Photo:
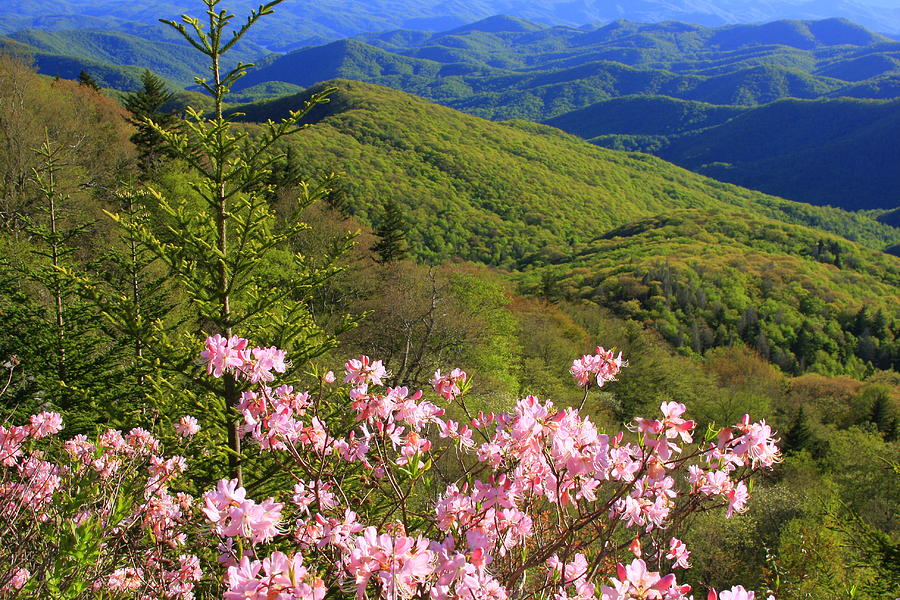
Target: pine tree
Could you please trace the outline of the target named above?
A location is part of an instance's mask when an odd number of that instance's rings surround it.
[[[873,404],[869,419],[882,434],[889,435],[893,433],[893,429],[896,424],[892,414],[891,404],[887,393],[879,389]]]
[[[555,272],[546,269],[541,275],[540,290],[540,295],[543,300],[548,303],[555,303],[559,301],[560,289],[560,276]]]
[[[234,16],[216,8],[220,0],[204,0],[208,22],[183,15],[182,22],[164,21],[210,59],[212,79],[196,81],[214,100],[210,118],[189,108],[187,120],[174,131],[150,124],[172,155],[189,166],[193,197],[178,197],[150,187],[148,191],[164,225],[131,220],[120,214],[115,217],[121,226],[160,261],[165,276],[181,288],[195,323],[190,333],[162,319],[150,322],[135,313],[134,304],[126,294],[106,301],[111,321],[128,330],[142,330],[142,353],[165,368],[173,378],[159,386],[172,390],[171,400],[183,411],[187,401],[208,417],[218,415],[223,439],[210,449],[210,462],[205,467],[212,476],[221,476],[221,463],[227,460],[231,476],[244,480],[238,407],[242,390],[233,376],[211,381],[195,364],[204,336],[218,334],[225,336],[239,335],[263,346],[276,345],[288,352],[292,372],[336,345],[336,338],[317,323],[307,307],[310,296],[337,268],[312,266],[305,257],[290,251],[290,242],[307,228],[301,221],[279,222],[269,202],[273,195],[272,166],[285,157],[275,150],[279,141],[306,128],[299,123],[313,107],[326,101],[331,89],[312,96],[303,108],[279,123],[267,122],[258,136],[233,129],[231,118],[224,115],[224,100],[230,88],[252,65],[241,63],[226,72],[221,65],[222,58],[262,16],[269,15],[282,0],[273,0],[252,12],[244,25],[226,36]],[[328,180],[317,188],[299,184],[298,211],[328,194]],[[334,334],[353,323],[347,318]]]
[[[329,207],[336,211],[345,218],[349,217],[349,210],[350,198],[348,193],[346,184],[338,176],[331,187],[331,189],[325,198],[325,201]]]
[[[809,449],[813,438],[804,409],[802,405],[797,412],[785,436],[783,447],[785,452],[794,453],[806,448]]]
[[[173,112],[162,112],[162,108],[174,99],[174,94],[167,89],[164,81],[149,70],[145,70],[141,77],[143,87],[136,92],[127,95],[124,100],[124,106],[132,116],[128,119],[138,130],[129,138],[137,146],[139,153],[139,165],[145,173],[155,167],[164,154],[164,140],[159,130],[171,130],[176,120]]]
[[[79,74],[78,79],[79,84],[90,88],[96,92],[100,93],[101,89],[100,86],[96,80],[88,73],[84,70],[81,70]]]
[[[376,263],[386,264],[404,259],[408,252],[405,236],[406,227],[401,210],[395,200],[389,199],[383,202],[383,215],[378,225],[374,230],[379,239],[370,249],[377,254]]]
[[[77,249],[76,239],[91,229],[92,223],[72,222],[68,196],[62,188],[60,174],[67,166],[60,157],[61,148],[47,139],[37,153],[42,162],[34,171],[33,181],[40,193],[40,207],[26,228],[34,244],[33,257],[18,268],[26,281],[34,288],[43,290],[44,301],[26,300],[31,306],[19,315],[25,327],[39,326],[37,335],[28,339],[31,347],[22,349],[23,357],[22,372],[30,371],[36,383],[36,392],[45,396],[45,400],[62,410],[72,432],[87,432],[101,419],[99,407],[112,398],[119,400],[122,389],[119,385],[121,365],[117,360],[116,343],[101,327],[94,306],[81,298],[66,271],[74,262],[72,258]]]

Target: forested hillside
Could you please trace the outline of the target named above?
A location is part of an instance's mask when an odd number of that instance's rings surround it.
[[[852,321],[864,298],[874,301],[867,310],[896,316],[897,259],[846,240],[885,234],[890,245],[897,232],[857,214],[789,202],[706,179],[647,156],[605,151],[542,126],[516,122],[493,124],[407,95],[361,83],[338,81],[331,102],[310,117],[316,125],[292,147],[310,176],[333,168],[348,173],[373,173],[362,182],[347,182],[354,216],[367,223],[377,223],[382,199],[390,198],[401,206],[411,229],[407,237],[413,252],[431,263],[455,256],[517,270],[544,264],[560,264],[530,273],[530,291],[537,293],[551,281],[556,298],[586,298],[658,329],[675,347],[698,352],[742,339],[789,372],[801,373],[819,360],[822,372],[863,374],[866,361],[878,360],[883,369],[893,368],[900,351],[886,328],[877,347],[855,341],[864,331]],[[240,107],[247,120],[278,118],[302,103],[302,96]],[[797,310],[796,298],[804,293],[818,298],[805,315]],[[823,227],[845,235],[844,239],[822,233]],[[821,338],[806,347],[805,335]]]
[[[492,123],[390,89],[349,81],[335,81],[316,86],[312,91],[338,86],[329,103],[314,110],[309,119],[316,123],[296,152],[304,157],[304,168],[312,175],[333,170],[374,174],[363,181],[350,181],[355,199],[354,214],[370,223],[384,196],[391,196],[405,207],[411,227],[410,240],[416,252],[426,260],[442,260],[454,255],[506,267],[515,267],[538,250],[565,255],[602,232],[641,217],[677,208],[713,208],[736,207],[783,221],[819,227],[878,249],[895,242],[898,231],[864,215],[823,207],[815,207],[760,194],[695,175],[650,156],[610,151],[593,146],[552,128],[523,121]],[[280,118],[303,105],[308,93],[238,107],[242,119],[257,122]]]

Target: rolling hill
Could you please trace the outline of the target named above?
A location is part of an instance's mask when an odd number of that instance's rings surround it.
[[[686,352],[700,354],[713,347],[728,346],[740,340],[787,372],[799,373],[811,368],[821,373],[866,372],[867,361],[885,369],[900,367],[900,348],[894,335],[882,325],[885,315],[889,320],[898,312],[898,258],[889,255],[868,253],[813,229],[788,225],[744,212],[712,209],[682,209],[643,219],[604,233],[574,256],[559,257],[552,263],[518,275],[522,286],[533,293],[588,300],[614,309],[619,315],[654,327],[668,342]]]
[[[151,41],[143,37],[126,33],[78,29],[58,31],[21,30],[0,38],[0,47],[32,57],[40,73],[74,80],[82,70],[88,71],[102,86],[129,91],[140,88],[140,75],[145,67],[150,69],[178,87],[193,86],[195,76],[205,74],[206,69],[203,57],[184,42],[170,35]],[[224,64],[232,65],[241,60],[249,60],[263,52],[260,48],[244,42]]]

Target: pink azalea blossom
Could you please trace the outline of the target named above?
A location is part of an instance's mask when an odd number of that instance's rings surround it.
[[[669,544],[669,549],[666,554],[666,558],[673,561],[673,566],[677,566],[686,569],[691,567],[688,561],[690,556],[690,552],[684,542],[675,538],[671,538]]]
[[[200,431],[200,427],[196,418],[192,416],[185,416],[180,419],[178,424],[174,428],[176,433],[183,438],[191,437]]]
[[[251,383],[264,382],[270,382],[274,380],[273,370],[278,373],[284,373],[286,369],[285,358],[286,353],[274,346],[267,348],[258,347],[251,349],[252,359],[247,377]]]
[[[428,548],[428,541],[421,537],[416,539],[400,534],[378,534],[374,527],[368,527],[363,531],[363,535],[357,536],[350,542],[352,549],[343,558],[343,568],[355,580],[357,591],[357,598],[364,598],[366,588],[372,578],[378,579],[386,598],[410,598],[420,583],[424,583],[434,570],[434,554]]]
[[[17,457],[23,454],[22,446],[30,434],[30,427],[20,426],[13,426],[7,429],[0,424],[0,464],[7,466],[14,466],[17,461]]]
[[[221,534],[230,537],[240,536],[250,539],[254,544],[268,541],[282,532],[279,526],[281,519],[281,512],[283,504],[274,502],[272,497],[258,504],[252,500],[245,500],[238,505],[230,508],[221,529]]]
[[[386,370],[380,360],[372,362],[369,357],[364,355],[357,359],[350,359],[345,364],[345,374],[344,383],[351,383],[358,385],[369,383],[379,386],[383,385],[382,378],[387,375]]]
[[[747,591],[744,587],[739,585],[733,587],[729,590],[724,591],[719,594],[713,589],[710,590],[708,596],[708,600],[754,600],[755,596],[755,593],[751,591]]]
[[[28,582],[31,578],[31,574],[29,570],[25,568],[17,568],[10,579],[4,587],[0,588],[0,592],[12,592],[21,590]]]
[[[618,578],[609,578],[614,586],[603,586],[601,590],[602,600],[623,600],[629,598],[638,598],[650,600],[661,600],[672,596],[667,593],[664,597],[663,593],[676,588],[676,597],[681,597],[685,592],[678,588],[673,573],[662,577],[656,572],[649,572],[643,559],[636,558],[628,566],[617,564],[617,572]]]
[[[107,580],[106,586],[110,591],[117,592],[136,590],[140,588],[143,584],[143,571],[139,568],[121,568],[114,571]]]
[[[63,426],[62,418],[60,414],[53,412],[44,411],[39,414],[30,416],[30,426],[31,434],[34,439],[38,439],[55,434],[62,430]]]
[[[430,382],[434,389],[444,400],[452,401],[461,393],[460,382],[465,382],[467,379],[467,374],[460,369],[455,368],[448,374],[442,375],[440,370],[435,371],[434,375]]]
[[[131,451],[141,454],[147,454],[159,452],[160,445],[159,441],[149,432],[142,428],[134,428],[127,433],[124,439],[127,446],[126,452]]]
[[[251,560],[245,555],[239,565],[229,567],[226,578],[227,589],[224,594],[224,600],[323,600],[326,591],[323,580],[303,566],[303,558],[299,553],[289,556],[279,552],[273,552],[270,556],[262,560]]]
[[[612,350],[608,350],[598,346],[594,355],[585,355],[573,362],[570,372],[578,385],[582,387],[586,386],[590,383],[591,377],[595,378],[598,387],[603,387],[608,381],[614,381],[621,368],[627,366],[627,362],[622,359],[621,351],[616,357]]]
[[[249,342],[245,339],[235,336],[226,339],[218,333],[206,339],[206,348],[201,354],[207,365],[207,373],[217,378],[222,376],[226,372],[243,366],[247,359],[246,350]]]

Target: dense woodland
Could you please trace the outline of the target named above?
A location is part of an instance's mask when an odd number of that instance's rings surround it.
[[[263,342],[291,350],[293,376],[308,378],[313,369],[337,369],[345,357],[363,353],[385,360],[396,384],[424,387],[435,369],[461,365],[477,383],[475,410],[503,410],[527,392],[575,406],[581,398],[566,370],[572,359],[600,344],[621,350],[631,363],[588,410],[599,424],[614,427],[671,399],[688,404],[700,427],[734,421],[746,412],[767,419],[780,433],[785,462],[754,490],[751,511],[726,522],[711,513],[688,521],[678,533],[695,551],[689,583],[720,586],[735,579],[780,598],[893,598],[900,583],[900,482],[899,259],[880,250],[900,242],[900,232],[870,215],[795,203],[710,180],[651,157],[598,148],[551,128],[522,121],[494,124],[389,89],[338,81],[330,99],[306,117],[311,126],[270,145],[273,158],[252,182],[265,204],[252,206],[272,246],[241,249],[262,259],[248,267],[236,309],[249,315],[238,326]],[[178,132],[185,110],[165,112],[176,100],[159,79],[144,74],[142,88],[118,101],[89,84],[39,76],[26,61],[0,55],[0,356],[13,371],[9,388],[0,400],[4,418],[20,418],[42,408],[62,411],[69,433],[92,433],[105,424],[160,430],[184,410],[222,411],[197,376],[196,347],[218,322],[204,289],[203,245],[180,246],[190,230],[202,241],[203,225],[184,216],[203,201],[194,164],[173,158],[145,117]],[[274,137],[260,122],[300,108],[310,93],[244,107],[240,131],[257,144]],[[217,457],[197,453],[200,490],[219,477]]]

